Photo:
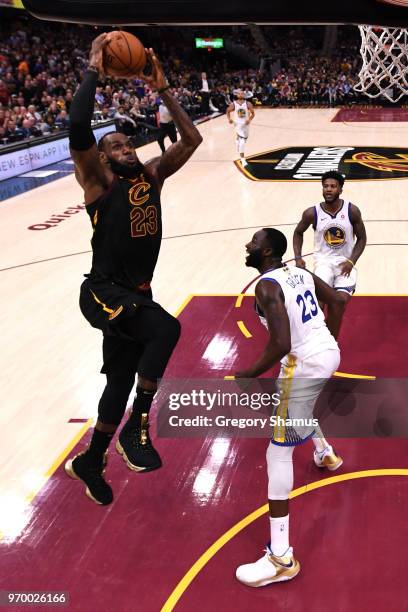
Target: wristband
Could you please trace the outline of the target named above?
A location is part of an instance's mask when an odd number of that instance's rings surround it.
[[[295,256],[294,259],[296,260],[304,258],[300,255],[301,256]]]
[[[166,85],[165,87],[158,89],[158,92],[159,94],[163,93],[169,89],[170,89],[170,85]]]
[[[355,267],[355,263],[350,259],[346,258],[346,261],[352,264],[353,267]]]

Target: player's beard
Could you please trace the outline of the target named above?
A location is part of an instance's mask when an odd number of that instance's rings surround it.
[[[112,172],[117,175],[130,179],[134,178],[142,171],[144,167],[142,163],[138,160],[134,165],[130,166],[119,162],[110,157],[109,156],[109,161]]]
[[[258,250],[251,251],[248,255],[246,259],[246,266],[256,268],[258,271],[262,263],[262,250],[260,249],[256,249]]]

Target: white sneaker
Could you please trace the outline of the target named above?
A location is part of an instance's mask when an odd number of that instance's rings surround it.
[[[314,452],[314,462],[317,467],[322,468],[326,468],[331,471],[337,470],[343,463],[343,459],[337,455],[332,446],[329,446],[319,453],[316,449]]]
[[[241,163],[243,167],[245,167],[249,164],[248,163],[245,158],[241,158]]]
[[[264,586],[273,583],[290,580],[296,576],[300,570],[300,564],[293,556],[293,549],[290,547],[284,555],[279,557],[272,554],[269,545],[265,550],[266,554],[260,559],[254,563],[239,566],[236,571],[236,578],[247,586],[256,587]]]

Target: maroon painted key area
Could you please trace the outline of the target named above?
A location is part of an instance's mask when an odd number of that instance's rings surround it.
[[[0,541],[0,590],[63,591],[70,592],[69,610],[111,612],[159,611],[183,576],[216,540],[247,515],[266,503],[266,479],[265,454],[267,439],[202,438],[196,439],[158,439],[156,444],[164,463],[163,469],[142,475],[129,471],[112,446],[106,475],[113,488],[115,499],[109,507],[98,507],[85,496],[82,484],[68,478],[61,465],[33,502],[31,517],[23,532],[13,541]],[[236,566],[259,559],[270,535],[265,513],[236,534],[214,555],[182,593],[174,609],[182,611],[315,610],[346,611],[399,609],[406,596],[404,533],[408,500],[406,475],[373,476],[338,482],[301,494],[291,502],[291,543],[303,569],[293,581],[257,589],[246,588],[234,578]],[[245,298],[240,309],[235,306],[236,296],[224,297],[193,297],[179,317],[184,331],[165,376],[173,378],[222,378],[250,364],[262,349],[267,337],[252,308],[252,298]],[[341,336],[341,372],[384,377],[407,377],[408,361],[397,349],[408,345],[408,297],[354,297],[349,304]],[[338,439],[335,450],[345,459],[342,468],[333,474],[320,471],[312,462],[313,446],[310,442],[295,450],[295,488],[341,474],[370,470],[407,468],[406,439]],[[253,337],[245,337],[236,323],[241,320]],[[73,452],[77,452],[89,438],[89,432]]]

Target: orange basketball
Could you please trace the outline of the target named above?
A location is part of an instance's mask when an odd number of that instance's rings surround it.
[[[104,70],[107,75],[122,78],[130,78],[141,72],[144,68],[147,60],[144,46],[138,38],[132,34],[124,31],[114,31],[110,33],[111,39],[104,49]]]

